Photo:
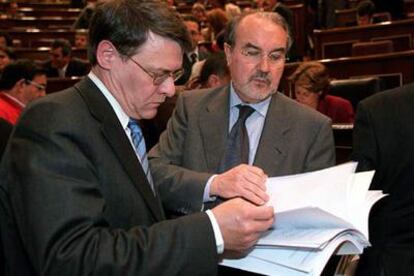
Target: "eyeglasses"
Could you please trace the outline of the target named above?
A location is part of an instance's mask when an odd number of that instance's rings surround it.
[[[183,69],[179,69],[173,72],[164,73],[160,74],[153,73],[149,71],[146,69],[136,61],[133,59],[129,57],[129,59],[144,71],[148,76],[152,78],[154,86],[155,85],[159,85],[163,83],[164,81],[170,77],[174,80],[174,82],[178,79],[183,75],[184,71]]]
[[[261,50],[254,48],[248,47],[244,47],[240,49],[240,53],[244,56],[252,63],[258,63],[262,60],[264,55],[265,55]],[[283,50],[277,50],[270,53],[266,56],[269,62],[273,65],[275,65],[285,61],[286,57],[285,51]]]
[[[39,90],[37,91],[45,91],[46,89],[46,85],[40,84],[34,81],[30,80],[25,80],[26,83],[32,85],[36,88]]]

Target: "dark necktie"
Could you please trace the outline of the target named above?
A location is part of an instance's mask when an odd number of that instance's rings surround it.
[[[238,165],[243,163],[248,164],[249,156],[249,139],[245,123],[247,119],[254,111],[252,107],[245,105],[238,105],[239,111],[239,116],[235,124],[234,124],[228,137],[224,155],[220,163],[219,169],[219,173],[226,171]]]
[[[190,63],[193,64],[196,62],[197,62],[197,54],[196,53],[192,53],[191,55],[190,53]]]
[[[135,148],[140,160],[141,164],[142,167],[150,185],[152,190],[154,191],[154,186],[152,177],[150,172],[146,149],[145,142],[143,135],[142,130],[137,121],[133,119],[130,119],[128,126],[131,132],[131,137]]]

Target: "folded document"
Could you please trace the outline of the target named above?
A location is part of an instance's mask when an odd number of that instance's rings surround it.
[[[220,264],[267,275],[319,275],[328,261],[331,255],[336,254],[341,255],[362,253],[364,247],[369,246],[368,233],[368,218],[371,207],[385,195],[380,191],[368,191],[374,171],[355,173],[357,163],[352,162],[313,172],[288,176],[269,178],[267,184],[267,190],[270,197],[269,204],[274,206],[275,212],[275,223],[269,231],[263,235],[251,252],[241,259],[224,259]]]

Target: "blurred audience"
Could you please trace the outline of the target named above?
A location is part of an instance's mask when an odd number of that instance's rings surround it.
[[[176,85],[186,85],[190,78],[192,72],[192,68],[195,63],[199,61],[203,60],[207,57],[209,53],[205,51],[206,49],[204,48],[200,51],[198,44],[203,38],[200,31],[200,27],[196,19],[193,16],[189,15],[182,18],[192,39],[192,49],[190,52],[184,53],[183,58],[183,62],[182,67],[184,71],[183,75],[177,80],[175,82]]]
[[[213,53],[206,59],[194,65],[192,74],[191,79],[187,84],[186,89],[212,88],[222,86],[228,84],[230,81],[230,74],[225,55],[223,51]]]
[[[51,48],[51,58],[41,64],[45,71],[48,77],[64,77],[79,76],[83,76],[88,74],[90,70],[90,66],[88,62],[82,60],[75,57],[72,57],[71,52],[72,52],[71,45],[69,41],[64,39],[57,39],[52,42]]]
[[[227,3],[225,6],[225,11],[229,20],[231,20],[235,17],[241,14],[242,13],[240,7],[238,5],[231,3]]]
[[[296,100],[301,103],[309,107],[317,110],[332,119],[332,123],[352,123],[354,119],[354,112],[351,103],[346,99],[328,94],[329,90],[330,82],[329,74],[327,69],[322,63],[311,61],[311,62],[303,62],[289,78],[293,85]]]
[[[14,125],[25,106],[32,101],[45,95],[47,80],[45,72],[32,61],[27,59],[21,59],[11,63],[5,67],[1,76],[0,81],[0,117],[3,118],[10,123]]]
[[[9,0],[11,1],[6,1],[5,7],[4,8],[4,12],[2,9],[0,18],[3,19],[11,18],[10,19],[20,18],[24,15],[20,13],[19,12],[19,7],[17,2],[13,0]]]
[[[86,29],[77,29],[75,33],[75,47],[80,48],[87,48],[88,44],[88,30]]]
[[[216,8],[207,12],[207,28],[203,30],[203,35],[205,39],[205,40],[210,41],[212,42],[212,46],[213,50],[217,51],[222,50],[222,46],[219,42],[219,47],[217,44],[217,39],[220,38],[218,42],[223,41],[222,39],[224,32],[225,26],[226,26],[228,21],[229,21],[227,16],[224,10],[220,8]]]
[[[3,71],[6,65],[10,64],[10,63],[16,59],[16,56],[14,52],[9,48],[0,46],[0,76]]]
[[[205,61],[201,69],[199,77],[200,88],[212,88],[221,86],[226,85],[230,82],[230,72],[227,63],[226,57],[224,52],[216,52],[218,53],[211,54]]]
[[[204,5],[200,3],[195,3],[194,5],[193,3],[191,14],[196,18],[199,23],[201,29],[207,27],[207,19],[206,10]]]
[[[94,0],[87,0],[86,3],[86,5],[82,10],[72,27],[74,29],[88,29],[90,21],[95,10],[95,8],[96,4],[100,1]]]
[[[375,12],[375,6],[373,2],[369,0],[364,0],[360,2],[359,2],[357,6],[357,21],[358,25],[368,25],[373,23],[373,15]]]

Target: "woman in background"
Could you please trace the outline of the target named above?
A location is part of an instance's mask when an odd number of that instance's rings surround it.
[[[289,78],[294,87],[295,97],[297,101],[307,106],[317,110],[332,119],[332,123],[353,123],[354,117],[354,112],[351,103],[343,98],[327,94],[329,93],[330,80],[327,68],[322,64],[318,62],[303,62]]]

